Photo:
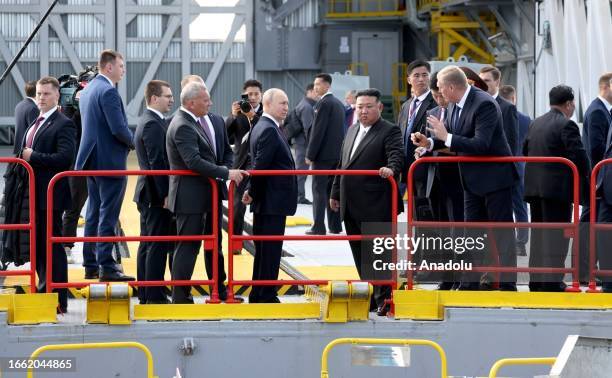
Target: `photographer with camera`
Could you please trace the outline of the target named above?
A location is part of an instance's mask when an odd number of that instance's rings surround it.
[[[264,111],[261,105],[263,86],[258,80],[250,79],[243,84],[243,92],[240,100],[236,101],[232,104],[232,114],[227,118],[225,123],[230,143],[233,145],[234,159],[233,169],[246,169],[249,162],[249,148],[248,137],[251,130],[256,124]],[[247,207],[241,202],[247,180],[244,180],[241,184],[237,186],[234,192],[234,234],[239,235],[243,234],[244,216]],[[235,254],[239,254],[241,251],[231,251]]]

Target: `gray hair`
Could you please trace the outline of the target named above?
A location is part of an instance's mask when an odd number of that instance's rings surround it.
[[[204,84],[197,82],[191,82],[186,84],[184,88],[181,90],[180,99],[182,105],[185,105],[186,101],[192,100],[200,95],[202,91],[206,91],[207,90]]]
[[[438,82],[442,81],[446,84],[450,84],[458,87],[467,88],[468,84],[466,74],[457,66],[453,65],[449,65],[440,70],[437,75]]]
[[[285,92],[280,89],[276,88],[270,88],[264,92],[262,99],[262,104],[267,105],[271,104],[273,100],[275,95],[279,93],[283,93]]]

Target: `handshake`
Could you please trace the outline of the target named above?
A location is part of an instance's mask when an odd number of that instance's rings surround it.
[[[229,172],[228,178],[233,181],[238,185],[245,177],[249,175],[248,171],[237,169],[230,169]]]

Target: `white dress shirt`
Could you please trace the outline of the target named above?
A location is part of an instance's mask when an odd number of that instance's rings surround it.
[[[353,158],[352,157],[360,143],[361,143],[367,134],[371,127],[371,125],[366,127],[363,124],[359,123],[359,131],[351,150],[351,152],[349,156],[349,158]]]

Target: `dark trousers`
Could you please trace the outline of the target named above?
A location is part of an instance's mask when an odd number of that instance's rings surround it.
[[[586,282],[589,278],[589,254],[590,238],[589,234],[590,226],[590,205],[583,205],[580,216],[579,235],[579,277],[581,282]],[[602,207],[601,202],[605,202],[600,198],[596,198],[596,205],[600,210]],[[596,253],[595,260],[595,264],[597,267],[598,257]],[[598,212],[596,219],[600,218]],[[599,231],[600,233],[605,231]]]
[[[604,230],[599,230],[597,233],[597,251],[596,255],[599,259],[599,267],[603,270],[612,270],[612,231]],[[597,216],[598,223],[612,223],[612,205],[608,203],[602,198],[599,202],[599,210]],[[602,288],[604,292],[612,292],[612,276],[602,276]]]
[[[524,175],[525,163],[520,161],[517,165],[519,173],[520,181],[513,186],[512,191],[512,200],[514,216],[516,222],[529,222],[527,204],[524,200]],[[525,245],[529,239],[529,228],[516,228],[516,239],[517,243]]]
[[[532,230],[531,245],[529,260],[529,267],[563,268],[567,257],[569,241],[564,235],[563,229],[540,229],[536,228]],[[551,222],[568,223],[571,221],[572,213],[572,203],[563,201],[544,199],[530,199],[531,217],[533,223]],[[530,273],[530,281],[529,286],[531,291],[546,291],[553,288],[559,289],[562,284],[564,273]]]
[[[125,193],[127,179],[124,177],[119,178],[97,177],[88,177],[87,180],[89,203],[87,208],[85,228],[84,232],[85,236],[116,236],[115,231],[119,216],[121,207]],[[99,266],[101,269],[100,276],[110,274],[117,271],[116,261],[113,256],[113,243],[100,243],[84,243],[83,251],[84,267],[89,270],[97,270]]]
[[[173,280],[191,280],[198,254],[202,241],[178,241],[174,253],[171,275]],[[207,213],[201,213],[199,214],[176,214],[177,230],[177,235],[203,235],[206,223]],[[191,286],[174,286],[172,290],[172,303],[193,303],[193,299],[191,295]]]
[[[39,279],[37,288],[38,292],[44,293],[46,290],[46,280],[47,264],[46,251],[47,247],[46,242],[47,238],[46,229],[47,225],[46,210],[36,210],[36,217],[37,221],[36,230],[36,271]],[[61,243],[55,243],[52,250],[53,256],[51,265],[52,273],[52,279],[54,283],[63,283],[68,282],[68,273],[66,253]],[[53,227],[52,231],[54,236],[61,236],[62,216],[62,211],[53,211],[52,222],[53,220]],[[67,306],[67,289],[54,289],[53,292],[57,292],[59,304],[64,310]]]
[[[174,246],[174,242],[164,242],[157,241],[153,242],[140,242],[137,255],[137,281],[155,281],[164,280],[166,262],[168,257],[172,258],[172,254]],[[162,236],[175,234],[175,227],[173,227],[172,213],[168,210],[161,207],[149,207],[148,204],[136,204],[140,213],[141,232],[141,236]],[[138,287],[138,297],[141,304],[146,303],[147,300],[159,301],[165,299],[164,286],[155,286],[143,287]]]
[[[240,184],[236,186],[233,193],[234,203],[233,205],[234,217],[233,223],[234,227],[234,235],[242,235],[244,228],[244,218],[246,211],[246,206],[242,202],[242,197],[244,193],[246,188],[247,180],[243,180]]]
[[[307,146],[307,142],[303,133],[302,133],[295,138],[293,145],[295,153],[295,157],[296,169],[301,170],[309,170],[309,165],[305,161],[306,150]],[[297,175],[298,191],[298,201],[306,199],[305,190],[305,183],[307,179],[308,175]]]
[[[218,284],[219,294],[222,298],[225,297],[226,288],[224,284],[226,277],[226,273],[224,269],[224,258],[222,248],[222,201],[219,195],[217,207],[218,211],[218,221],[216,226],[218,231],[218,278],[219,286]],[[212,279],[213,275],[213,253],[212,249],[206,249],[204,257],[205,267],[208,279]],[[212,234],[213,230],[213,217],[211,212],[206,218],[204,233],[207,234]],[[211,288],[211,294],[212,292],[212,286]]]
[[[71,195],[71,207],[65,211],[63,218],[63,224],[62,235],[68,237],[75,237],[77,229],[79,217],[82,209],[87,199],[88,194],[87,185],[87,177],[68,177],[68,179]],[[64,245],[71,248],[75,245],[72,242],[70,243],[65,243]]]
[[[464,207],[465,221],[470,222],[513,222],[512,207],[512,199],[511,186],[500,190],[482,195],[478,195],[466,190],[464,194]],[[509,228],[492,229],[484,229],[466,228],[466,235],[475,238],[484,238],[484,244],[489,247],[482,250],[474,249],[466,252],[458,257],[466,262],[472,262],[475,266],[481,266],[486,259],[487,250],[493,253],[493,244],[497,248],[501,267],[516,267],[516,258],[514,230]],[[475,286],[479,281],[480,273],[467,271],[462,274],[462,281]],[[516,284],[516,273],[501,273],[500,278],[500,286]],[[490,255],[488,260],[495,261]]]
[[[333,182],[334,176],[328,176],[314,175],[312,179],[313,205],[313,212],[314,222],[312,230],[322,233],[326,232],[325,223],[325,214],[327,213],[328,228],[330,232],[338,233],[342,231],[342,227],[339,212],[332,211],[329,205],[329,197]],[[322,161],[320,162],[313,162],[312,167],[313,170],[329,170],[337,168],[337,161]]]
[[[278,280],[283,241],[255,241],[255,255],[254,259],[252,280]],[[285,228],[286,216],[282,215],[272,215],[253,213],[253,235],[284,235]],[[253,303],[262,302],[271,302],[277,295],[277,286],[253,286],[249,298],[249,302]]]
[[[386,251],[378,256],[373,253],[373,240],[364,240],[362,241],[349,241],[349,243],[359,276],[361,280],[388,280],[392,278],[391,272],[387,270],[375,270],[373,265],[375,260],[382,260],[382,262],[390,262],[392,257],[390,252]],[[363,223],[355,219],[351,216],[350,208],[346,208],[344,216],[344,223],[347,235],[378,234],[389,234],[391,230],[390,225],[388,229],[376,229],[385,227],[385,223],[376,223],[376,227],[372,224],[365,228]],[[374,304],[379,307],[384,305],[384,300],[391,298],[391,287],[387,285],[374,285],[373,300]]]

